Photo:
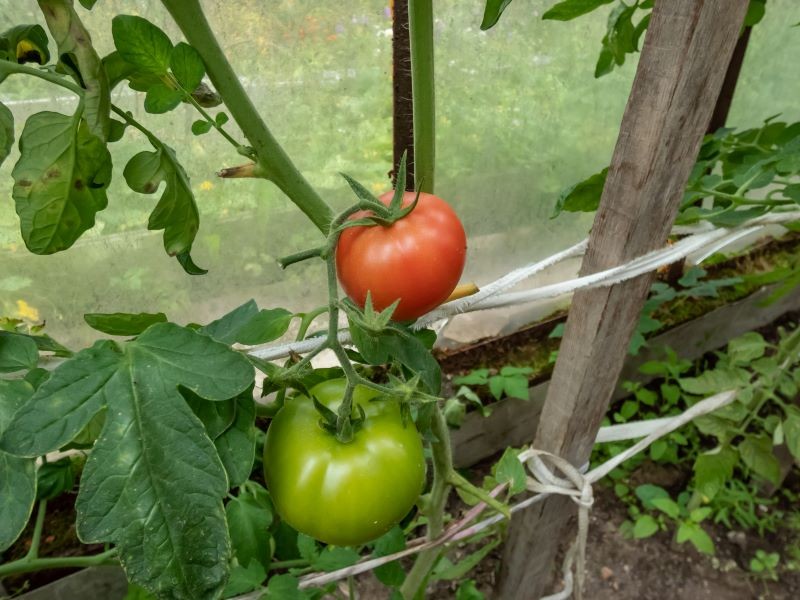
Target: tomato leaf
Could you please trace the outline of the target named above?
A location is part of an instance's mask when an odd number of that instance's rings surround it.
[[[693,469],[695,477],[695,489],[709,501],[717,494],[727,480],[732,477],[734,468],[738,461],[738,452],[729,446],[724,446],[715,450],[698,455],[694,462]]]
[[[246,568],[237,562],[232,567],[229,578],[224,589],[223,597],[228,598],[240,595],[258,588],[267,577],[266,569],[262,564],[254,560],[249,563]]]
[[[30,517],[36,497],[37,483],[35,459],[18,457],[0,450],[0,524],[0,551],[3,551],[11,545],[23,531]],[[35,389],[25,380],[0,380],[0,436],[4,432],[15,411],[33,395]]]
[[[39,24],[17,25],[0,34],[0,58],[14,62],[20,63],[35,62],[41,65],[46,64],[50,59],[47,34]]]
[[[783,422],[783,430],[786,444],[790,452],[796,460],[800,461],[800,411],[792,407],[788,408],[786,418]]]
[[[14,133],[14,119],[13,114],[6,105],[0,102],[0,166],[9,155],[13,146],[15,134]]]
[[[278,339],[285,334],[293,317],[292,313],[282,308],[274,309],[262,309],[247,322],[239,331],[236,337],[236,342],[246,345],[257,345]]]
[[[61,364],[31,398],[17,410],[0,440],[0,448],[33,457],[58,449],[77,434],[103,406],[108,408],[105,424],[85,466],[76,505],[78,536],[86,543],[112,542],[118,546],[120,560],[131,580],[156,594],[203,599],[217,597],[226,582],[230,548],[222,501],[229,488],[223,465],[211,440],[178,391],[180,385],[209,400],[223,401],[243,392],[253,383],[253,369],[245,357],[208,337],[170,323],[158,323],[124,346],[103,340]]]
[[[170,256],[180,256],[189,253],[199,227],[199,214],[190,185],[188,176],[171,148],[159,143],[155,151],[143,151],[131,158],[124,170],[124,176],[130,188],[140,193],[149,194],[155,193],[162,182],[166,183],[163,193],[156,207],[149,217],[148,230],[164,230],[164,248]],[[196,274],[195,270],[180,262],[188,274]],[[190,261],[191,267],[197,267]]]
[[[437,564],[432,573],[431,579],[436,580],[454,580],[461,579],[479,563],[496,547],[500,544],[501,540],[497,539],[488,543],[476,551],[468,555],[456,563],[452,563],[447,557],[443,557]]]
[[[179,390],[185,401],[203,424],[210,439],[215,440],[227,430],[233,423],[236,416],[236,399],[231,399],[223,401],[209,401],[201,397],[189,390],[181,386]]]
[[[511,0],[487,0],[482,21],[480,27],[481,30],[487,30],[493,27],[498,21],[505,9],[511,2]]]
[[[73,488],[75,481],[75,472],[70,458],[66,457],[54,462],[49,462],[42,464],[37,473],[37,500],[52,499]]]
[[[38,349],[35,341],[26,335],[3,331],[0,331],[0,373],[9,373],[27,369],[35,368],[38,362]]]
[[[182,101],[184,94],[182,90],[171,88],[164,84],[159,83],[148,88],[146,94],[144,105],[145,110],[149,113],[156,114],[160,114],[165,113],[177,107]]]
[[[252,395],[252,388],[248,388],[235,399],[235,415],[232,424],[213,441],[228,476],[230,488],[241,486],[248,479],[253,468],[255,456],[256,437],[255,418],[255,405]]]
[[[518,451],[507,447],[500,459],[492,469],[494,477],[499,483],[509,482],[509,490],[512,494],[516,494],[520,493],[526,489],[526,475],[525,468],[517,457]]]
[[[84,89],[84,117],[90,132],[104,142],[108,140],[109,135],[111,102],[109,81],[101,60],[91,43],[91,37],[75,11],[71,0],[40,0],[39,4],[52,35],[56,42],[61,62],[77,71],[76,75],[79,83]]]
[[[104,144],[90,132],[85,122],[77,116],[69,116],[52,112],[39,112],[27,119],[20,138],[20,157],[12,172],[15,183],[12,194],[20,221],[22,235],[28,249],[35,254],[50,254],[69,248],[83,232],[94,226],[96,213],[107,206],[106,189],[111,181],[111,157]]]
[[[183,42],[179,42],[172,51],[170,57],[170,68],[177,81],[186,92],[190,93],[196,89],[205,74],[205,68],[199,53],[191,46]]]
[[[742,460],[752,472],[777,486],[780,481],[780,465],[772,450],[772,441],[770,437],[766,435],[748,435],[738,446],[740,456]]]
[[[571,186],[562,191],[555,205],[551,218],[554,218],[564,211],[575,212],[591,212],[597,210],[605,183],[608,170],[607,167],[600,172],[591,176],[585,180]]]
[[[373,553],[375,557],[381,557],[390,555],[405,549],[405,537],[403,531],[399,526],[395,526],[388,532],[376,540]],[[405,579],[406,574],[400,562],[396,560],[378,567],[373,571],[377,578],[385,585],[392,587],[399,587]]]
[[[88,313],[84,315],[84,319],[88,325],[94,329],[110,335],[123,336],[133,336],[138,335],[144,331],[152,324],[168,321],[164,313],[140,313],[136,314],[126,313]]]
[[[264,600],[305,600],[309,597],[305,592],[299,589],[299,582],[297,578],[291,575],[285,574],[277,575],[270,578],[267,587],[266,593],[263,597]]]
[[[270,541],[270,535],[268,529],[272,523],[272,508],[266,490],[254,482],[250,482],[247,487],[253,492],[240,490],[239,495],[228,502],[225,509],[234,555],[240,564],[246,565],[254,561],[266,568],[271,560]]]
[[[233,344],[236,340],[241,330],[246,326],[249,321],[259,313],[259,310],[255,300],[251,299],[223,316],[200,328],[199,332],[203,333],[222,343],[229,344]]]
[[[615,0],[562,0],[549,9],[542,15],[542,19],[546,19],[565,21],[571,20],[588,13],[603,5],[613,2]]]
[[[129,15],[116,15],[112,21],[112,34],[116,48],[124,60],[142,71],[156,75],[166,75],[170,64],[170,59],[173,47],[167,35],[157,27],[142,17]]]

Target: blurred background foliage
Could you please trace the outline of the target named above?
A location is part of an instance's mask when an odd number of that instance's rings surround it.
[[[569,23],[540,20],[552,0],[512,2],[499,24],[487,32],[479,31],[484,5],[478,1],[436,1],[437,194],[448,200],[462,216],[471,242],[465,280],[481,281],[561,249],[586,235],[592,216],[567,214],[554,221],[548,218],[560,189],[608,165],[639,55],[605,77],[594,79],[594,68],[609,13],[605,8]],[[53,256],[33,256],[24,248],[11,194],[14,153],[0,169],[0,314],[47,322],[50,333],[69,343],[84,343],[95,336],[79,316],[86,312],[163,311],[176,321],[202,321],[254,297],[262,304],[304,310],[322,303],[324,292],[322,266],[305,263],[282,273],[274,259],[310,245],[319,234],[278,190],[264,181],[219,180],[214,172],[243,160],[214,133],[195,138],[189,129],[196,115],[185,105],[166,115],[148,115],[142,107],[143,95],[119,85],[112,97],[175,148],[191,179],[201,213],[201,228],[192,255],[210,273],[190,278],[163,252],[160,233],[144,229],[156,199],[131,192],[122,179],[122,169],[130,157],[148,146],[142,136],[133,130],[111,148],[115,166],[107,209],[98,214],[97,226],[67,251]],[[387,0],[327,3],[304,0],[244,0],[234,3],[210,0],[203,4],[226,52],[273,132],[315,187],[338,208],[350,203],[349,191],[337,172],[347,172],[376,192],[388,189],[391,164],[391,15]],[[738,128],[756,126],[776,112],[789,121],[800,119],[800,80],[795,75],[800,46],[800,7],[795,0],[770,0],[764,20],[754,29],[728,123]],[[80,10],[101,56],[112,50],[111,17],[118,13],[144,15],[179,41],[180,35],[159,2],[152,0],[100,0],[91,12]],[[12,76],[0,86],[0,97],[15,113],[17,137],[27,116],[46,109],[70,114],[75,100],[42,81]],[[31,22],[44,24],[34,1],[0,0],[0,29]]]

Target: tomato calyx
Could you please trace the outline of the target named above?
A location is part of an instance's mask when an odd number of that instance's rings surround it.
[[[382,311],[376,311],[373,305],[370,291],[368,291],[363,311],[350,299],[346,298],[341,302],[341,306],[347,315],[349,320],[364,331],[370,334],[382,334],[390,324],[392,316],[400,301],[400,298]]]

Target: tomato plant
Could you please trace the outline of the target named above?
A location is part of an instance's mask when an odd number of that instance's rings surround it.
[[[288,399],[268,428],[264,449],[264,466],[265,476],[276,510],[283,519],[297,530],[325,542],[341,546],[362,544],[378,537],[387,531],[410,511],[422,490],[425,478],[425,461],[421,440],[413,421],[403,422],[398,401],[380,397],[379,391],[357,387],[352,401],[364,411],[364,421],[349,443],[342,443],[320,425],[320,416],[309,397],[301,395]],[[347,381],[340,379],[323,382],[309,392],[328,409],[338,410],[344,395]]]
[[[445,301],[457,284],[463,271],[466,255],[466,237],[462,224],[453,210],[444,200],[432,194],[420,193],[416,206],[407,216],[389,225],[369,227],[351,227],[342,232],[336,250],[337,272],[344,291],[355,302],[363,308],[368,291],[377,310],[383,310],[400,299],[392,317],[399,321],[416,319]],[[415,192],[405,192],[402,202],[403,207],[408,207],[415,201]],[[381,201],[388,206],[392,196],[392,191],[380,196]],[[370,213],[364,211],[354,214],[352,219],[363,218]]]

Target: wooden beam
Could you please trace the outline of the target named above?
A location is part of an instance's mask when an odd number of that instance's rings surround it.
[[[414,136],[412,90],[411,57],[409,29],[409,23],[408,0],[394,0],[392,7],[393,39],[392,38],[393,106],[393,169],[391,175],[392,182],[396,185],[396,178],[402,153],[407,151],[407,179],[405,183],[405,189],[414,190]]]
[[[585,275],[615,266],[662,246],[671,228],[743,22],[749,0],[672,0],[655,4],[598,211],[580,273]],[[627,348],[652,279],[650,274],[612,287],[578,292],[574,296],[555,369],[533,446],[560,455],[577,466],[587,463],[598,429],[624,362]],[[515,516],[505,546],[497,597],[506,600],[528,600],[540,597],[551,576],[553,563],[567,521],[574,512],[574,503],[563,497],[552,497]]]

